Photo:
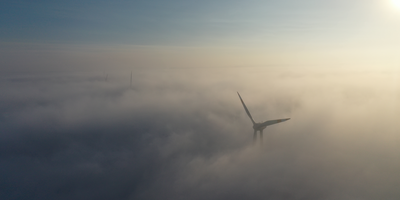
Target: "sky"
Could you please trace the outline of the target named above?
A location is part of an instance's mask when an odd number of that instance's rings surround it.
[[[319,0],[241,1],[235,0],[193,1],[189,0],[107,1],[75,0],[59,2],[43,0],[34,1],[0,1],[0,199],[113,199],[118,200],[177,199],[212,200],[227,199],[354,200],[399,199],[400,193],[400,126],[398,122],[400,110],[399,52],[400,48],[400,9],[392,0]],[[264,130],[264,145],[254,144],[252,124],[241,104],[237,91],[241,95],[256,122],[286,118],[291,120],[268,127]]]
[[[98,68],[135,66],[150,67],[192,67],[193,61],[199,62],[196,67],[264,66],[280,65],[295,66],[315,66],[393,68],[398,66],[399,60],[396,53],[400,42],[398,38],[400,14],[399,10],[391,0],[347,0],[329,1],[305,0],[261,1],[257,0],[243,1],[183,1],[179,0],[163,1],[156,0],[148,1],[70,1],[64,2],[42,1],[18,1],[1,1],[0,24],[1,60],[3,71],[29,70],[26,66],[31,65],[34,71],[54,69],[54,59],[74,60],[73,65],[82,68],[89,63],[93,65],[100,63]],[[56,70],[66,70],[64,66]],[[201,62],[208,59],[211,62]]]

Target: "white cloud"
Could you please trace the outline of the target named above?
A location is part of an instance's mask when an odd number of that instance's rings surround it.
[[[400,162],[397,155],[400,138],[398,134],[399,96],[397,75],[383,72],[341,70],[236,68],[236,69],[134,70],[133,89],[129,89],[129,73],[110,72],[109,82],[105,82],[101,73],[43,75],[6,77],[1,80],[0,89],[2,94],[0,112],[0,151],[2,171],[0,175],[9,177],[0,181],[8,188],[0,194],[3,198],[16,198],[35,197],[43,199],[49,198],[144,199],[266,199],[361,199],[396,198],[398,191],[396,187]],[[269,127],[265,131],[263,147],[252,146],[252,127],[235,92],[239,90],[254,118],[258,121],[291,116],[291,121]]]

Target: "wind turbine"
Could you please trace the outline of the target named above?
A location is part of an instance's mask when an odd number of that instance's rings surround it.
[[[256,123],[253,119],[250,113],[241,97],[239,93],[237,92],[245,110],[247,114],[251,120],[253,124],[254,133],[253,138],[253,142],[255,143],[257,139],[257,131],[260,131],[260,141],[261,145],[263,141],[263,131],[267,126],[283,122],[288,120],[291,118],[282,119],[270,120],[260,123]]]

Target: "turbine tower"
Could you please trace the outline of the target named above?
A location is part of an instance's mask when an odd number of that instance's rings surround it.
[[[260,131],[260,142],[262,145],[263,141],[263,131],[267,126],[283,122],[288,120],[291,118],[282,119],[270,120],[260,123],[256,123],[253,119],[250,113],[241,97],[239,93],[237,92],[241,101],[242,104],[247,114],[251,120],[253,124],[254,133],[253,138],[253,142],[255,143],[257,139],[257,131]]]

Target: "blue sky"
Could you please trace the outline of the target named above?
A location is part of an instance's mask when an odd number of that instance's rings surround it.
[[[95,1],[85,0],[83,1],[6,1],[2,3],[0,22],[2,31],[0,36],[2,41],[28,41],[74,43],[103,43],[174,45],[222,42],[228,42],[227,39],[248,40],[263,39],[267,36],[273,40],[279,39],[283,35],[290,39],[299,35],[305,38],[327,36],[333,32],[350,32],[359,26],[360,22],[369,22],[372,14],[368,12],[372,1],[318,1],[314,0],[298,1],[289,0],[279,1],[228,1],[224,0],[214,1],[185,1],[181,0],[163,1]]]
[[[211,60],[207,64],[213,66],[220,65],[229,66],[237,64],[242,65],[353,65],[359,66],[368,64],[391,66],[400,65],[396,59],[400,41],[397,37],[400,33],[400,11],[392,6],[391,1],[365,0],[303,0],[283,0],[279,1],[265,0],[234,1],[222,0],[189,1],[177,0],[163,1],[159,0],[145,1],[94,1],[88,0],[74,1],[18,1],[1,1],[0,6],[0,39],[3,53],[16,48],[20,54],[27,54],[25,46],[33,44],[37,47],[28,46],[30,51],[46,48],[52,45],[48,52],[61,47],[71,52],[87,50],[80,47],[99,50],[113,48],[111,55],[120,52],[139,51],[138,57],[152,57],[148,60],[157,60],[161,57],[169,57],[171,65],[178,64],[182,58],[182,53],[189,53],[186,57],[194,57],[191,62],[188,58],[184,65],[202,60]],[[178,47],[191,48],[204,48],[200,52],[189,49],[173,49]],[[151,50],[142,51],[142,46],[155,48]],[[15,61],[4,61],[3,67]],[[115,63],[115,65],[126,65],[127,63]],[[234,57],[243,59],[230,59]]]

